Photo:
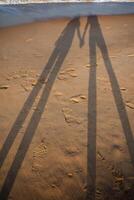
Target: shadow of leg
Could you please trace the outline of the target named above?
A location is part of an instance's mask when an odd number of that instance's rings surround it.
[[[89,41],[90,55],[91,68],[90,70],[89,85],[88,106],[88,153],[87,151],[88,156],[87,160],[88,164],[87,163],[88,179],[87,200],[90,199],[95,199],[96,185],[96,114],[97,116],[96,109],[96,47],[98,46],[101,52],[107,72],[108,73],[112,89],[112,90],[116,105],[119,115],[121,123],[124,133],[128,147],[129,152],[133,167],[134,165],[134,140],[133,135],[126,110],[121,93],[118,81],[115,74],[108,54],[108,50],[101,30],[98,20],[96,16],[93,16],[88,18],[88,22],[90,25],[90,34],[89,32],[90,37]]]
[[[43,86],[43,82],[46,80],[48,75],[51,70],[56,59],[58,55],[58,52],[56,47],[52,54],[50,58],[38,80],[36,85],[31,92],[29,96],[23,106],[19,114],[10,131],[2,148],[0,152],[0,168],[2,167],[4,160],[5,160],[8,153],[9,152],[12,145],[23,124],[30,111],[31,108],[36,98],[39,93],[39,92]]]
[[[53,64],[53,68],[52,68],[46,84],[42,93],[42,95],[37,106],[37,108],[33,114],[26,130],[13,162],[10,168],[2,188],[0,194],[0,199],[4,200],[8,199],[8,196],[12,188],[17,175],[22,163],[24,159],[31,142],[41,118],[42,113],[43,113],[51,90],[57,75],[71,46],[76,28],[79,26],[79,19],[74,19],[68,24],[61,36],[58,40],[56,44],[56,48],[55,48],[54,52],[57,52]],[[48,63],[52,62],[50,60]],[[45,67],[48,68],[48,66]],[[42,78],[44,78],[43,75]]]
[[[89,56],[91,66],[90,67],[89,81],[88,96],[88,140],[87,159],[87,174],[88,172],[87,181],[87,200],[91,199],[93,200],[95,199],[96,185],[96,120],[97,116],[96,105],[96,43],[94,35],[94,28],[91,23],[91,25],[89,35],[89,47],[90,53],[89,51],[90,58]]]
[[[133,135],[128,117],[125,105],[123,101],[123,98],[120,89],[119,84],[112,66],[112,64],[108,54],[108,50],[102,33],[97,17],[94,17],[93,23],[96,28],[96,32],[97,32],[96,36],[96,40],[97,44],[100,49],[105,65],[107,72],[108,73],[111,85],[114,98],[117,109],[120,119],[121,123],[124,133],[128,147],[129,152],[133,167],[134,165],[134,140]]]

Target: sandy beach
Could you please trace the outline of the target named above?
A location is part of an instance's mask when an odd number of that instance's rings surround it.
[[[5,28],[0,28],[0,77],[0,189],[0,200],[6,200],[88,200],[133,200],[134,192],[134,90],[134,28],[133,24],[134,20],[134,15],[116,16],[84,17],[73,19],[61,19],[45,21]]]

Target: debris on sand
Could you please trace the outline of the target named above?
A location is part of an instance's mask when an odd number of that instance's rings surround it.
[[[73,174],[71,173],[69,173],[67,174],[69,178],[72,178],[73,176]]]
[[[66,71],[62,71],[58,74],[63,75],[67,72]]]
[[[88,98],[84,95],[81,94],[77,95],[76,95],[70,98],[70,100],[74,103],[78,103],[83,100],[86,100]]]
[[[125,91],[126,91],[126,88],[125,87],[121,87],[120,90]]]
[[[84,100],[85,98],[86,100],[86,96],[82,95],[79,97]]]
[[[9,85],[0,85],[0,89],[8,89],[9,87]]]
[[[130,102],[126,102],[126,106],[132,109],[134,109],[134,104]]]
[[[37,83],[37,81],[34,81],[30,84],[33,86],[35,86]]]
[[[68,74],[72,77],[74,77],[74,78],[79,76],[77,74],[73,72],[69,72]]]
[[[37,83],[32,83],[32,86],[35,86],[36,84]]]
[[[89,64],[85,65],[85,67],[90,68],[91,66],[92,65]]]
[[[76,70],[73,68],[69,68],[65,71],[68,73],[69,72],[74,72]]]
[[[128,57],[134,57],[134,54],[129,54]]]
[[[72,115],[72,110],[68,108],[63,108],[62,111],[64,115],[65,121],[70,124],[70,123],[75,124],[80,124],[81,123],[80,120],[79,120],[75,117]]]
[[[75,103],[79,103],[81,101],[77,98],[71,98],[70,100]]]
[[[56,188],[56,185],[55,184],[51,184],[52,189],[53,188]]]

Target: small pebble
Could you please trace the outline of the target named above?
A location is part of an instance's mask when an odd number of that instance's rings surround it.
[[[82,99],[86,99],[86,96],[82,95],[79,97]]]
[[[0,85],[0,89],[8,89],[10,87],[7,85]]]
[[[67,72],[74,72],[76,70],[74,68],[70,68],[65,71]]]
[[[120,90],[125,91],[127,89],[123,87],[121,88],[120,89]]]
[[[75,98],[71,98],[71,101],[75,103],[79,103],[79,99]]]
[[[92,66],[89,64],[86,65],[87,69],[88,68]]]
[[[72,173],[68,173],[68,177],[72,178],[73,176],[73,174]]]
[[[129,54],[128,57],[134,57],[134,54]]]
[[[69,75],[73,77],[77,77],[78,75],[74,73],[71,73],[70,71]]]
[[[66,72],[65,71],[61,71],[60,74],[60,75],[64,75]]]
[[[38,83],[36,82],[34,82],[33,81],[32,86],[34,86]]]
[[[55,184],[51,184],[52,189],[53,188],[56,188],[56,185]]]

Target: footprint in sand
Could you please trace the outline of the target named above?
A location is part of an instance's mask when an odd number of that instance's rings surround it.
[[[63,108],[62,110],[64,117],[65,121],[69,124],[81,124],[81,122],[78,118],[77,120],[77,116],[76,118],[72,113],[72,110],[69,108]]]
[[[47,152],[47,148],[45,144],[43,142],[36,147],[35,148],[33,152],[33,157],[32,170],[35,171],[40,171],[40,170],[42,167],[42,158],[44,160],[45,157]]]
[[[43,155],[47,153],[47,149],[46,145],[42,142],[41,144],[37,146],[33,152],[33,156],[36,157],[40,157],[45,156]]]

